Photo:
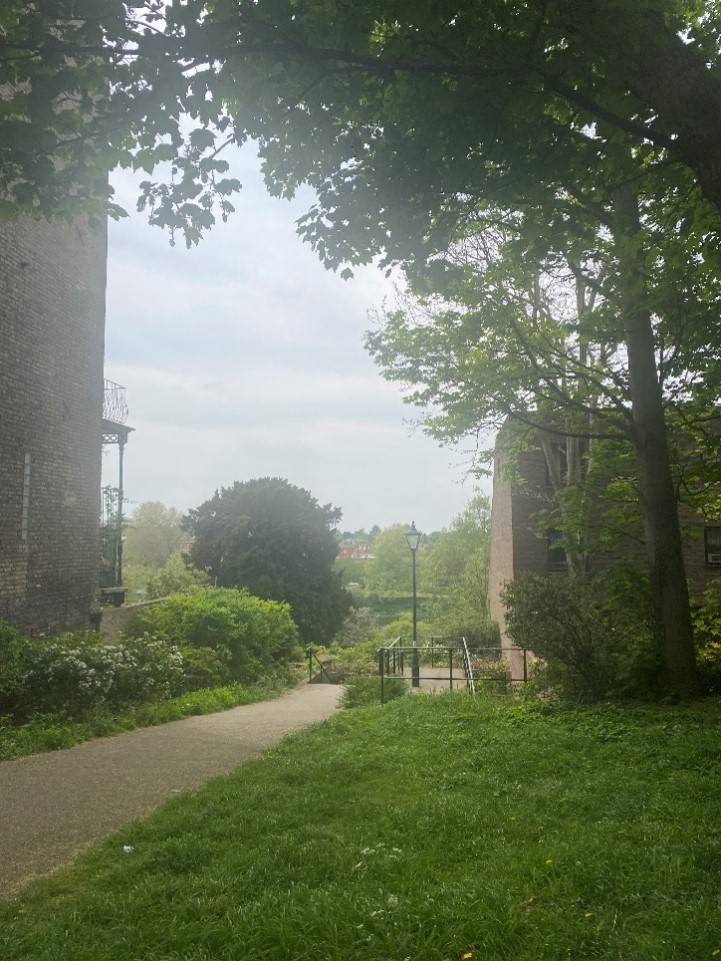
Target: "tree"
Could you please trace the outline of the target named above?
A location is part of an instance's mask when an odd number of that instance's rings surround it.
[[[432,595],[432,620],[442,626],[440,633],[451,636],[464,636],[472,646],[498,646],[498,629],[490,622],[488,584],[488,573],[490,542],[490,505],[488,499],[476,494],[471,500],[463,512],[454,519],[448,529],[442,531],[433,547],[428,551],[426,560],[428,592]]]
[[[366,585],[368,589],[381,594],[398,594],[410,596],[412,584],[412,557],[405,535],[409,525],[403,524],[395,524],[380,531],[376,536],[374,542],[374,559],[367,561]],[[417,588],[422,591],[422,565],[417,564],[418,575]]]
[[[556,182],[559,171],[577,166],[579,145],[591,140],[600,160],[619,133],[638,146],[649,145],[657,160],[685,167],[711,204],[721,208],[721,83],[716,73],[720,16],[717,3],[692,0],[535,0],[521,6],[499,1],[448,6],[437,0],[370,0],[350,5],[317,0],[257,0],[252,4],[215,0],[147,0],[130,5],[118,0],[57,0],[51,5],[6,0],[0,15],[0,193],[25,212],[73,216],[82,202],[97,211],[110,201],[106,175],[118,164],[152,171],[160,163],[171,162],[171,183],[144,187],[154,222],[186,229],[191,243],[214,221],[213,203],[224,217],[233,209],[227,197],[240,185],[225,177],[218,151],[225,142],[259,138],[269,184],[276,193],[291,192],[306,178],[321,189],[319,212],[307,229],[320,251],[337,260],[368,255],[369,246],[403,248],[402,205],[412,195],[404,219],[422,225],[405,236],[428,239],[432,211],[464,194],[513,189],[517,193],[532,184]],[[340,208],[355,207],[355,240],[327,245],[330,234],[352,234]]]
[[[186,546],[187,538],[181,527],[182,513],[174,507],[168,507],[157,501],[147,501],[140,504],[134,513],[127,527],[124,545],[124,561],[129,564],[146,566],[155,569],[163,567],[172,555]]]
[[[584,520],[593,502],[582,493],[605,440],[617,448],[619,441],[633,444],[657,617],[660,656],[672,686],[690,693],[695,685],[690,614],[676,506],[676,492],[666,435],[663,405],[680,405],[689,422],[698,413],[707,418],[717,393],[718,303],[713,269],[694,244],[667,229],[673,210],[673,194],[646,200],[642,208],[635,197],[627,198],[635,210],[634,228],[629,236],[617,221],[619,196],[596,196],[591,218],[579,214],[559,225],[567,198],[555,198],[545,211],[512,215],[486,204],[461,242],[416,277],[416,287],[425,291],[425,315],[412,301],[409,310],[390,313],[383,328],[370,334],[367,342],[388,377],[412,386],[408,401],[434,408],[426,426],[437,436],[454,439],[511,414],[543,448],[568,536],[575,525],[576,544],[565,538],[571,571],[584,569]],[[563,477],[558,462],[559,447],[567,455]]]
[[[0,109],[0,196],[9,198],[14,211],[73,216],[82,202],[92,211],[108,198],[103,174],[117,164],[149,170],[169,160],[171,183],[144,182],[141,202],[153,223],[184,231],[188,243],[233,208],[227,197],[240,185],[222,175],[227,168],[218,155],[224,143],[257,139],[270,192],[290,197],[304,181],[317,190],[319,200],[300,224],[300,231],[330,267],[373,261],[421,269],[459,235],[480,201],[511,210],[557,209],[556,225],[569,205],[580,211],[597,209],[599,195],[612,202],[608,229],[617,248],[633,411],[632,427],[664,652],[674,685],[684,694],[693,689],[693,650],[678,531],[668,521],[674,496],[660,389],[653,353],[653,327],[643,272],[640,209],[672,184],[680,200],[684,232],[706,246],[706,258],[718,262],[721,191],[721,82],[716,75],[721,17],[717,4],[685,0],[538,0],[522,5],[497,0],[449,7],[440,0],[370,0],[354,5],[316,0],[258,0],[238,5],[228,0],[149,0],[139,7],[106,0],[83,20],[84,3],[60,0],[52,8],[11,0],[1,14]]]
[[[342,623],[350,608],[350,598],[333,566],[337,551],[337,541],[333,530],[342,513],[329,504],[320,505],[310,493],[282,479],[267,477],[233,484],[216,492],[213,497],[188,513],[182,526],[192,537],[190,560],[199,568],[208,572],[218,586],[246,588],[254,596],[289,603],[303,643],[327,644]]]

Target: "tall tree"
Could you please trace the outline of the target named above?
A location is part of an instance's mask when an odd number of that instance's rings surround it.
[[[373,559],[367,562],[366,585],[369,589],[381,593],[393,593],[410,595],[412,583],[412,557],[405,535],[409,525],[399,523],[383,529],[375,536],[373,549],[374,555]],[[420,590],[422,581],[422,565],[418,566],[418,584]]]
[[[442,633],[455,637],[464,636],[470,645],[477,647],[498,646],[497,629],[491,624],[489,611],[488,574],[490,543],[490,505],[488,499],[476,494],[448,528],[440,532],[437,541],[427,553],[425,564],[427,592],[432,596],[431,608],[433,621],[442,625]]]
[[[329,504],[322,505],[307,491],[279,478],[259,478],[222,488],[185,518],[184,527],[193,539],[189,557],[195,566],[208,572],[218,586],[247,588],[251,593],[262,598],[289,602],[303,642],[327,644],[342,623],[350,608],[350,598],[333,566],[338,549],[334,529],[342,513]]]
[[[178,552],[185,545],[187,538],[181,527],[182,513],[178,509],[166,506],[158,501],[145,501],[138,506],[129,522],[125,536],[124,559],[126,563],[141,565],[156,569],[162,567],[174,553]]]
[[[702,255],[702,244],[668,229],[677,207],[673,193],[639,201],[636,192],[619,190],[608,197],[600,193],[588,199],[586,211],[564,220],[567,197],[554,198],[541,219],[541,204],[530,214],[510,216],[496,209],[488,209],[465,239],[417,278],[417,288],[426,290],[426,312],[412,309],[389,314],[383,327],[369,335],[368,344],[389,377],[411,385],[410,402],[433,408],[426,426],[437,436],[454,438],[509,415],[527,424],[542,443],[556,492],[569,480],[576,490],[560,502],[579,517],[579,482],[593,464],[591,445],[602,438],[625,439],[633,445],[657,615],[660,652],[672,685],[689,694],[695,685],[690,614],[663,405],[680,404],[687,415],[701,408],[706,416],[716,396],[720,336],[714,266]],[[561,442],[567,455],[563,480],[554,452]],[[572,561],[583,566],[582,544]]]

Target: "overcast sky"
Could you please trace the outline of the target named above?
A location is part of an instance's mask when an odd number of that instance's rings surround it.
[[[261,476],[280,476],[343,510],[343,531],[414,521],[424,532],[446,527],[474,493],[474,480],[465,476],[471,455],[441,447],[412,426],[419,413],[404,403],[398,386],[386,383],[362,346],[362,334],[372,324],[368,311],[394,299],[393,285],[375,268],[363,269],[349,282],[323,269],[314,252],[296,237],[294,221],[309,207],[309,196],[292,203],[271,198],[265,192],[251,148],[236,153],[232,172],[244,184],[229,222],[215,226],[198,248],[169,247],[168,237],[137,214],[110,226],[107,304],[106,377],[126,386],[132,434],[125,453],[125,490],[129,508],[149,499],[185,510],[199,505],[219,487]],[[133,211],[135,191],[127,178],[116,178],[118,200]],[[113,451],[104,454],[104,483],[116,484],[116,463]]]

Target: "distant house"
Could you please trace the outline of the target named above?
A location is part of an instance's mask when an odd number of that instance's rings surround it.
[[[44,633],[92,627],[97,618],[98,586],[106,262],[106,236],[78,225],[25,220],[15,223],[0,223],[0,617],[29,632]]]
[[[354,539],[346,538],[339,544],[338,555],[338,559],[355,560],[368,560],[373,559],[373,548],[371,544],[364,542],[360,542]]]
[[[528,449],[513,457],[513,471],[509,470],[511,459],[507,444],[507,427],[499,432],[494,456],[489,583],[490,616],[499,623],[503,645],[510,644],[505,628],[505,610],[501,601],[501,593],[506,583],[525,573],[548,575],[567,571],[566,553],[556,543],[555,532],[543,523],[542,516],[554,503],[554,494],[546,458],[540,447]],[[685,504],[679,504],[679,515],[684,536],[684,557],[692,597],[699,598],[710,582],[721,575],[721,522],[706,520]],[[587,559],[587,571],[592,574],[604,570],[621,557],[634,559],[645,565],[645,549],[640,536],[629,535],[624,543],[623,536],[615,553],[591,553]],[[522,662],[520,658],[512,658],[513,677],[518,680]]]

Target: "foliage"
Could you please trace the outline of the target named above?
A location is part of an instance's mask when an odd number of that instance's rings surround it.
[[[28,642],[15,627],[0,621],[0,716],[11,712],[14,699],[18,696],[18,692],[23,689],[28,668]]]
[[[186,646],[182,647],[184,680],[182,689],[187,692],[191,692],[201,689],[218,688],[228,684],[233,680],[232,662],[233,658],[231,650],[223,644],[216,647],[194,647]]]
[[[379,705],[381,701],[381,683],[379,677],[348,677],[344,682],[344,688],[341,700],[341,706],[346,709]],[[383,680],[383,702],[386,703],[404,695],[408,692],[408,686],[406,681],[399,677],[389,677]]]
[[[147,586],[149,579],[153,576],[154,572],[152,568],[141,565],[131,564],[123,564],[123,568],[122,575],[123,585],[127,590],[126,603],[133,603],[141,600],[147,597]]]
[[[210,586],[211,580],[208,574],[188,563],[184,553],[180,551],[174,551],[168,558],[164,565],[148,577],[146,588],[146,597],[150,599],[162,598],[174,593],[193,593]]]
[[[378,653],[379,641],[374,637],[365,641],[358,643],[351,647],[347,647],[339,645],[331,645],[324,653],[320,655],[322,660],[329,658],[334,673],[344,677],[348,675],[376,673],[378,669]]]
[[[463,512],[455,518],[448,529],[441,532],[436,542],[428,552],[426,563],[428,569],[427,582],[432,599],[425,607],[425,618],[432,622],[432,633],[455,638],[465,637],[469,646],[478,647],[500,646],[498,627],[491,622],[489,613],[488,572],[490,545],[490,506],[487,498],[477,494],[471,500]]]
[[[128,524],[124,537],[123,557],[126,563],[142,565],[155,569],[162,568],[172,556],[184,549],[186,539],[181,527],[182,513],[175,508],[166,506],[157,501],[145,501],[138,506]]]
[[[694,622],[697,640],[697,660],[703,693],[718,695],[721,691],[721,578],[717,578],[710,585],[704,595],[703,604],[694,611]]]
[[[332,640],[332,645],[343,648],[356,646],[362,643],[374,640],[378,629],[378,624],[373,614],[366,608],[353,608]]]
[[[365,582],[368,590],[378,593],[411,595],[412,585],[412,556],[405,535],[409,525],[399,523],[383,529],[376,536],[374,542],[374,558],[366,562],[366,573]],[[423,549],[420,545],[416,553],[416,566],[417,592],[424,590],[424,578]]]
[[[53,876],[40,879],[0,908],[0,952],[14,961],[136,961],[140,958],[261,958],[273,961],[416,959],[420,961],[460,961],[465,954],[488,961],[546,961],[573,958],[685,961],[714,958],[719,948],[718,765],[721,718],[718,700],[688,708],[574,709],[547,703],[523,704],[457,695],[403,697],[386,706],[342,712],[229,774],[173,800],[149,819],[133,822]]]
[[[234,208],[228,198],[240,187],[219,155],[224,143],[257,139],[271,192],[290,196],[304,180],[319,190],[319,203],[303,229],[322,255],[333,261],[367,258],[390,247],[397,256],[438,247],[471,197],[494,191],[500,200],[523,197],[531,203],[542,191],[593,170],[598,181],[622,141],[634,152],[635,169],[650,167],[695,178],[712,202],[719,203],[718,152],[713,121],[721,94],[712,69],[718,57],[718,12],[715,5],[671,0],[629,5],[583,0],[570,13],[562,3],[513,7],[499,0],[485,4],[482,15],[469,3],[449,13],[438,3],[328,5],[324,0],[261,0],[245,10],[221,1],[161,4],[151,0],[128,5],[112,0],[93,6],[93,17],[80,16],[74,0],[28,8],[21,0],[5,0],[0,19],[5,42],[0,60],[0,82],[8,91],[0,101],[0,193],[11,196],[21,211],[72,216],[80,203],[95,212],[111,195],[105,176],[118,165],[149,171],[167,164],[167,181],[142,183],[141,207],[149,207],[153,223],[185,231],[189,243]]]
[[[351,599],[333,568],[338,546],[333,531],[341,512],[329,504],[321,506],[310,493],[279,478],[261,478],[221,488],[211,499],[189,513],[184,526],[193,538],[189,558],[197,567],[207,571],[220,587],[243,587],[256,596],[289,603],[303,644],[328,643],[348,613]]]
[[[185,647],[210,648],[217,652],[215,663],[219,667],[225,650],[230,650],[232,678],[244,682],[252,682],[277,665],[283,665],[303,658],[298,642],[298,632],[291,616],[289,605],[252,596],[248,592],[227,588],[209,588],[193,594],[177,594],[140,610],[136,616],[133,631],[137,633],[147,632],[160,637],[167,643]],[[214,661],[210,656],[205,656],[207,668]],[[201,662],[197,657],[195,663],[197,669]]]
[[[131,704],[111,713],[105,705],[100,705],[81,721],[69,720],[64,713],[57,715],[34,714],[27,722],[17,726],[5,718],[0,717],[0,761],[72,746],[91,739],[118,733],[136,728],[160,724],[193,716],[215,713],[238,705],[254,703],[277,696],[298,679],[292,674],[274,671],[272,676],[262,678],[248,687],[236,683],[225,687],[188,691],[176,697],[148,703]]]
[[[17,720],[27,719],[36,714],[55,714],[74,719],[82,719],[100,707],[115,711],[134,703],[165,697],[183,688],[183,660],[180,650],[154,638],[145,636],[111,645],[105,644],[97,634],[60,634],[52,639],[24,638],[20,665],[3,691],[0,712]]]
[[[654,675],[653,636],[650,630],[643,631],[643,621],[629,623],[629,610],[619,606],[600,580],[562,575],[545,576],[525,574],[506,584],[502,597],[506,610],[507,631],[514,644],[533,653],[544,661],[543,679],[556,693],[566,696],[599,699],[613,695],[652,695],[657,693],[659,679]]]

